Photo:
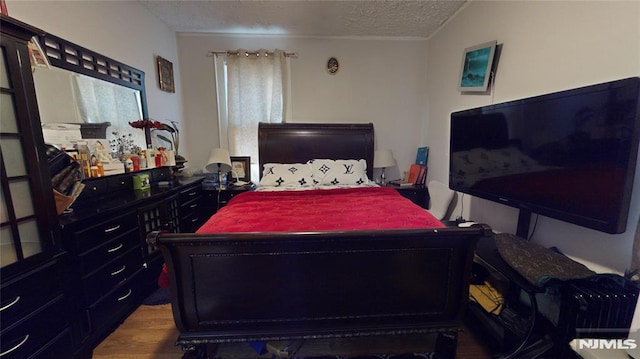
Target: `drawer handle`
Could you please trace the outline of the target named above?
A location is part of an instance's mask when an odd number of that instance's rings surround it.
[[[12,302],[7,304],[8,305],[3,306],[0,308],[0,312],[4,311],[4,310],[8,309],[19,302],[21,298],[20,296],[17,296]]]
[[[104,233],[109,233],[114,231],[120,228],[121,226],[122,225],[117,225],[115,226],[104,230]]]
[[[123,243],[120,243],[119,245],[113,248],[107,250],[108,253],[112,253],[115,252],[119,250],[123,247]]]
[[[121,301],[126,299],[132,294],[132,290],[130,288],[127,293],[123,296],[118,298],[117,301]]]
[[[190,205],[190,209],[191,207],[192,209],[197,207],[199,205],[197,204],[194,204]]]
[[[25,336],[22,341],[12,348],[4,352],[0,353],[0,357],[4,356],[18,349],[23,345],[26,343],[30,336],[27,334]]]
[[[193,196],[197,194],[197,193],[198,192],[194,191],[188,194],[189,196]]]
[[[194,223],[198,221],[200,219],[197,217],[193,219],[192,218],[191,223]]]
[[[113,276],[117,275],[121,273],[126,269],[126,265],[121,265],[123,266],[119,269],[113,272],[111,272],[111,276]]]

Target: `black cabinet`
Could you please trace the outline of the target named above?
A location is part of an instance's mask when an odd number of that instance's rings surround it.
[[[252,190],[252,185],[247,185],[245,186],[232,186],[223,188],[213,187],[203,187],[204,195],[204,201],[203,207],[206,213],[209,213],[209,216],[213,214],[218,210],[224,207],[232,198],[241,193],[246,192]]]
[[[174,232],[184,232],[196,227],[185,219],[199,217],[202,179],[195,177],[179,181],[172,179],[167,185],[164,180],[170,168],[147,169],[150,178],[158,178],[164,184],[153,183],[150,190],[134,191],[131,179],[133,173],[85,181],[90,192],[77,200],[73,205],[73,212],[61,217],[63,228],[63,243],[70,256],[71,281],[75,284],[72,296],[74,311],[71,316],[75,329],[74,336],[79,344],[76,351],[77,358],[89,358],[94,348],[120,324],[157,286],[157,281],[163,262],[161,252],[145,243],[147,232],[158,230]],[[108,188],[104,194],[95,193],[90,187]]]
[[[395,189],[403,196],[410,200],[417,205],[423,208],[427,209],[429,206],[429,195],[427,187],[423,186],[405,186],[387,185],[390,187]]]
[[[502,295],[501,311],[492,313],[473,300],[469,304],[469,313],[473,323],[478,325],[484,334],[488,334],[489,338],[497,349],[503,352],[505,358],[536,358],[551,350],[554,344],[552,340],[544,334],[545,321],[538,312],[536,296],[541,289],[531,283],[506,263],[499,253],[493,238],[484,238],[479,241],[476,248],[474,276],[476,278],[475,282],[487,281],[492,284],[494,288],[499,288]]]
[[[40,35],[42,31],[8,17],[0,16],[0,97],[2,109],[0,139],[1,182],[0,211],[0,265],[1,269],[0,296],[0,357],[12,358],[72,357],[73,347],[70,323],[67,316],[71,311],[66,289],[68,285],[65,259],[66,255],[60,248],[60,228],[57,221],[56,208],[41,129],[27,43],[35,35]]]

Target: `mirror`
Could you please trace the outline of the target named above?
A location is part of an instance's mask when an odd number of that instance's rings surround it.
[[[84,138],[105,138],[110,141],[124,134],[131,135],[132,142],[142,149],[146,148],[146,140],[144,131],[132,128],[128,123],[143,119],[140,91],[55,67],[47,68],[40,68],[36,67],[33,74],[40,114],[40,118],[44,128],[56,128],[51,124],[93,124],[103,129],[102,134],[86,134],[86,131],[81,131]]]
[[[110,141],[115,141],[124,136],[131,145],[143,149],[149,148],[151,143],[149,130],[133,128],[128,123],[148,118],[144,79],[144,72],[136,69],[50,34],[38,37],[38,44],[51,66],[36,66],[33,70],[34,81],[43,129],[60,128],[65,130],[65,124],[73,124],[67,128],[76,129],[80,126],[83,138],[105,138]]]

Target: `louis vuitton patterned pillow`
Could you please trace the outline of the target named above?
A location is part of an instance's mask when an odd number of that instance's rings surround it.
[[[260,186],[291,187],[310,187],[314,185],[312,177],[312,170],[310,165],[306,163],[281,164],[277,163],[268,163],[263,165],[263,170],[262,177],[259,183]]]
[[[319,159],[309,160],[312,169],[314,184],[317,186],[350,186],[365,185],[369,183],[366,171],[366,162],[364,159],[356,160],[341,160]]]

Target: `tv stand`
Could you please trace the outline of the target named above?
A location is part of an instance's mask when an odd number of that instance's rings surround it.
[[[540,290],[505,262],[498,252],[494,238],[483,238],[478,243],[476,249],[475,262],[488,270],[490,276],[506,284],[509,288],[504,296],[504,311],[508,310],[517,315],[517,317],[511,317],[507,315],[499,316],[488,313],[481,307],[474,302],[470,303],[469,313],[477,323],[497,340],[502,348],[508,352],[501,355],[501,359],[522,358],[537,358],[553,347],[553,341],[544,336],[537,335],[536,330],[539,315],[537,307],[536,295]],[[519,296],[520,291],[528,298],[529,303],[527,307],[520,305]]]
[[[516,235],[521,238],[528,239],[529,237],[529,232],[532,212],[528,209],[524,208],[520,208],[519,211],[517,226]]]
[[[613,274],[597,274],[581,264],[561,254],[510,234],[502,233],[490,238],[481,238],[476,247],[474,284],[486,282],[497,288],[501,298],[501,311],[496,311],[473,301],[469,302],[469,313],[485,334],[491,334],[505,354],[501,359],[551,357],[574,358],[575,354],[567,344],[574,338],[626,338],[638,297],[638,288],[623,277]],[[551,281],[544,278],[556,278]],[[486,292],[487,288],[478,290]]]

